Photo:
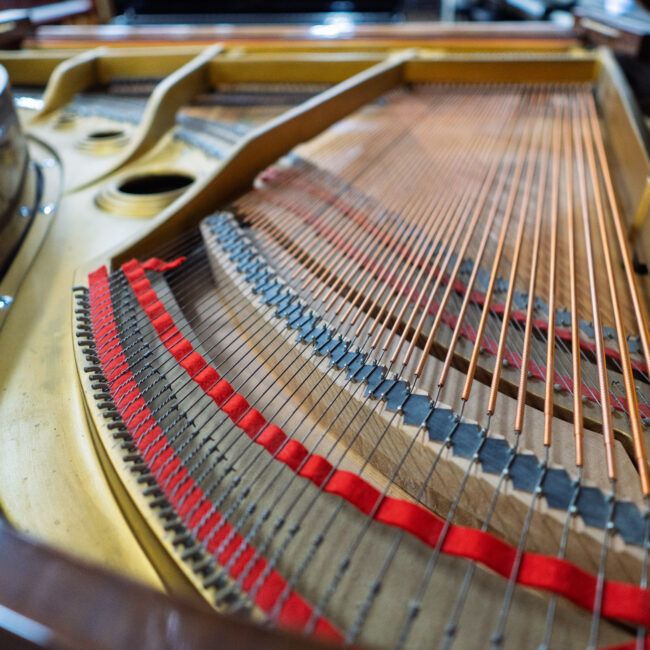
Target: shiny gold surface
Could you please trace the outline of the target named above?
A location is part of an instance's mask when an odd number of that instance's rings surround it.
[[[164,585],[123,515],[123,508],[106,478],[90,431],[72,354],[73,345],[70,314],[71,288],[75,269],[84,261],[142,230],[143,222],[130,213],[141,212],[149,199],[132,197],[128,210],[108,212],[95,205],[98,196],[123,178],[173,169],[198,177],[209,173],[220,161],[174,138],[172,131],[157,139],[148,155],[138,157],[129,165],[120,164],[120,172],[97,182],[118,161],[138,125],[97,115],[70,114],[65,101],[49,117],[35,120],[36,112],[22,111],[23,123],[30,123],[26,130],[58,154],[69,187],[86,183],[85,189],[57,196],[56,186],[49,187],[47,198],[51,203],[46,214],[39,214],[20,253],[0,285],[1,293],[15,297],[10,309],[4,310],[0,338],[3,359],[0,369],[3,415],[0,427],[0,506],[13,525],[47,542],[159,588]],[[87,146],[89,133],[115,131],[125,134],[108,148]],[[69,83],[70,77],[64,68],[52,83]],[[72,87],[75,91],[84,86],[75,84],[76,72],[72,74]],[[50,154],[42,153],[36,160],[41,163]],[[173,103],[167,115],[174,116]]]

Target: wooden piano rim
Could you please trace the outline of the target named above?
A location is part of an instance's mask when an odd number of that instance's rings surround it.
[[[222,41],[230,45],[240,45],[262,49],[286,49],[309,50],[314,48],[332,50],[363,50],[402,47],[446,47],[458,50],[493,49],[497,51],[522,49],[546,51],[567,49],[578,44],[575,31],[541,22],[519,23],[498,23],[487,26],[478,24],[449,25],[437,23],[415,21],[397,25],[356,25],[333,37],[321,35],[304,26],[276,26],[260,25],[238,26],[235,30],[228,26],[177,26],[65,25],[40,27],[34,35],[25,42],[28,47],[89,48],[101,44],[116,48],[149,46],[153,44],[172,43],[179,45],[198,44],[206,45],[215,41]]]
[[[101,647],[106,649],[139,648],[146,650],[175,647],[179,643],[196,648],[214,648],[215,639],[219,639],[219,648],[244,650],[261,648],[291,650],[324,650],[332,645],[274,630],[265,630],[241,619],[223,616],[209,609],[205,603],[170,596],[156,591],[111,572],[78,560],[35,541],[15,531],[0,516],[0,574],[3,578],[0,584],[0,646],[7,648],[80,648]]]

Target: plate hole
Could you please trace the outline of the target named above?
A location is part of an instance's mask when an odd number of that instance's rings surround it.
[[[147,195],[164,193],[178,191],[190,185],[195,179],[189,175],[174,173],[166,174],[154,174],[138,176],[127,179],[119,185],[119,191],[126,194],[137,195]]]
[[[88,139],[98,141],[107,140],[121,137],[125,135],[124,131],[120,130],[99,130],[89,133],[87,136]]]

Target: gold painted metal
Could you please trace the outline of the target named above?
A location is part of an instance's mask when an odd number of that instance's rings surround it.
[[[603,48],[599,50],[600,68],[598,75],[598,82],[595,86],[595,94],[603,123],[607,125],[606,134],[606,148],[612,159],[614,179],[620,187],[619,198],[623,210],[627,217],[627,223],[630,228],[629,236],[632,242],[644,229],[649,220],[648,211],[644,209],[648,180],[650,176],[650,160],[641,117],[627,85],[609,50]]]
[[[70,312],[71,296],[70,291],[74,267],[88,254],[99,253],[108,242],[116,242],[137,230],[138,222],[106,216],[92,207],[92,188],[84,192],[63,197],[45,240],[24,278],[0,333],[3,361],[0,365],[0,383],[2,387],[3,417],[0,423],[0,501],[3,512],[16,527],[52,545],[160,588],[161,581],[123,517],[122,510],[106,480],[88,427],[83,397],[70,353],[73,344]]]
[[[105,184],[104,188],[98,193],[95,199],[96,205],[103,210],[119,216],[136,217],[150,217],[155,215],[170,204],[183,193],[182,189],[178,190],[166,191],[143,196],[127,194],[119,189],[124,182],[137,180],[140,176],[130,176],[125,178],[119,177]],[[152,170],[152,176],[178,173],[177,170],[165,167]]]
[[[94,114],[86,115],[77,114],[63,107],[42,120],[35,120],[27,123],[24,127],[27,132],[44,141],[57,152],[67,170],[75,170],[74,173],[65,173],[65,187],[67,191],[72,191],[93,182],[119,168],[122,158],[137,135],[139,126],[130,121],[116,119],[116,116]],[[105,140],[92,138],[94,133],[118,132],[119,136]]]
[[[97,401],[86,401],[88,431],[93,439],[97,453],[108,482],[116,496],[125,518],[166,588],[174,593],[178,593],[204,604],[211,601],[214,595],[212,590],[203,587],[201,576],[192,571],[188,565],[181,559],[182,549],[175,548],[172,541],[175,536],[174,531],[166,531],[162,528],[160,519],[151,504],[156,498],[144,495],[141,483],[137,481],[138,475],[130,472],[128,465],[123,459],[124,453],[118,441],[109,442],[105,435],[105,426],[101,412],[97,407]],[[79,379],[84,391],[88,394],[92,391],[87,373],[80,372]],[[85,362],[78,346],[73,344],[77,367],[83,366]],[[261,620],[261,614],[253,609],[252,616]]]
[[[175,139],[171,130],[153,150],[126,166],[106,180],[101,180],[93,186],[95,193],[94,203],[102,210],[122,218],[127,217],[148,218],[157,214],[190,189],[191,185],[171,191],[147,194],[132,194],[121,191],[120,186],[126,182],[143,177],[153,177],[157,175],[176,174],[187,176],[197,182],[205,177],[220,164],[203,152]]]
[[[78,189],[107,175],[149,150],[173,124],[178,109],[197,95],[221,84],[238,82],[291,83],[308,81],[315,83],[337,83],[380,61],[379,55],[339,55],[335,54],[244,56],[236,52],[219,58],[222,46],[214,45],[200,52],[177,69],[172,69],[188,59],[189,53],[172,51],[157,57],[152,54],[107,51],[101,48],[79,54],[61,62],[55,70],[45,90],[42,106],[29,123],[32,130],[59,150],[67,165],[82,170],[67,182],[70,189]],[[64,125],[80,133],[79,140],[85,144],[70,149],[68,132],[58,133],[49,126],[61,126],[61,120],[66,116],[65,108],[78,92],[118,79],[158,77],[171,69],[171,73],[158,84],[147,102],[140,122],[137,127],[100,117],[78,117]],[[104,147],[102,158],[81,158],[78,150],[87,151],[88,132],[103,129],[125,130],[127,137],[120,140],[124,146],[121,151],[117,141],[112,142],[113,147]],[[95,146],[92,150],[99,152],[101,147]]]
[[[635,241],[644,230],[646,224],[650,222],[650,177],[646,179],[645,185],[632,220],[631,235],[631,242],[634,243]]]
[[[207,607],[206,600],[198,597],[202,590],[200,582],[195,574],[187,569],[171,543],[174,533],[161,533],[157,519],[150,505],[154,498],[144,496],[142,486],[137,480],[137,476],[130,472],[122,458],[124,453],[118,440],[108,445],[101,432],[104,428],[103,416],[94,402],[86,402],[86,425],[107,482],[118,504],[124,519],[121,524],[126,523],[133,532],[135,539],[156,573],[156,579],[147,578],[153,585],[192,600]],[[79,373],[80,388],[86,393],[92,392],[91,383],[88,378],[88,373]],[[79,348],[73,342],[77,364],[85,364],[85,360],[79,354]],[[147,562],[141,559],[141,566],[137,569],[142,572],[147,566]]]
[[[76,52],[52,50],[44,51],[24,50],[10,51],[0,51],[0,62],[7,70],[13,85],[44,86],[50,79],[55,69],[61,64],[76,54]]]
[[[147,103],[138,132],[135,136],[131,146],[115,164],[114,169],[119,168],[150,150],[174,124],[176,114],[180,107],[188,102],[198,94],[208,88],[208,67],[212,59],[223,49],[217,45],[208,48],[181,68],[175,71],[158,84]]]
[[[141,78],[146,77],[159,78],[170,74],[190,61],[204,50],[206,45],[163,47],[157,46],[148,47],[146,52],[129,48],[115,50],[94,47],[91,51],[99,50],[98,78],[101,83],[107,83],[114,78]],[[51,80],[54,70],[64,62],[89,52],[89,49],[66,50],[46,49],[0,51],[0,61],[8,71],[14,85],[44,86]]]
[[[115,66],[105,70],[106,62],[116,57],[127,71],[133,72],[123,56],[114,57],[108,56],[100,49],[79,55],[63,62],[56,69],[45,91],[42,108],[30,122],[30,129],[63,151],[65,165],[80,171],[69,178],[67,188],[78,189],[111,173],[150,150],[173,125],[178,109],[197,94],[207,89],[207,64],[221,51],[218,45],[205,50],[163,79],[156,87],[146,103],[140,123],[135,128],[130,124],[99,116],[76,117],[72,124],[77,132],[83,131],[82,142],[88,143],[89,133],[105,130],[115,130],[124,131],[124,138],[112,141],[112,147],[101,151],[97,146],[93,149],[104,154],[100,157],[88,157],[85,152],[94,150],[86,146],[69,147],[70,135],[67,130],[51,129],[51,125],[59,126],[67,104],[80,92],[106,82],[120,73],[121,67]],[[168,58],[168,63],[178,64],[178,56]],[[165,70],[167,66],[161,66],[157,74]]]
[[[42,107],[34,119],[39,121],[71,101],[77,93],[92,87],[97,81],[97,63],[102,53],[102,49],[96,49],[78,55],[64,61],[55,68],[45,90]]]
[[[173,169],[196,177],[211,173],[221,161],[176,138],[171,130],[146,154],[123,166],[119,174],[76,192],[48,199],[52,202],[59,201],[55,208],[38,215],[18,256],[3,279],[0,288],[3,294],[16,296],[11,308],[2,314],[5,318],[0,334],[3,420],[0,426],[0,508],[15,526],[53,545],[152,585],[190,594],[195,593],[169,564],[167,552],[160,555],[154,567],[150,562],[146,528],[134,536],[131,519],[126,520],[123,513],[130,505],[120,495],[121,486],[106,480],[102,457],[98,455],[70,351],[73,344],[70,315],[71,287],[75,267],[90,256],[96,255],[142,229],[142,220],[99,210],[94,203],[98,192],[118,178]],[[57,130],[56,123],[43,125],[41,132],[59,135],[71,149],[76,146],[69,129]],[[118,127],[112,121],[90,118],[86,121],[87,131]],[[64,169],[64,174],[75,175],[74,167]]]
[[[100,155],[112,153],[124,147],[128,143],[129,139],[126,129],[104,129],[103,130],[91,131],[82,138],[78,140],[76,146],[83,151]],[[62,115],[57,124],[57,129],[65,129],[71,126],[74,121],[74,117]]]

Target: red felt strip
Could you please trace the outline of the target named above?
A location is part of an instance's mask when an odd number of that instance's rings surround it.
[[[147,259],[142,265],[145,270],[150,270],[160,272],[170,271],[177,268],[186,261],[186,257],[182,256],[168,262],[164,262],[164,261],[154,257]]]
[[[210,548],[214,551],[222,540],[228,537],[232,540],[215,559],[224,567],[237,550],[245,549],[229,570],[230,576],[236,580],[256,551],[228,522],[223,522],[221,513],[215,511],[212,504],[187,471],[142,398],[121,346],[112,310],[106,308],[106,300],[110,297],[107,270],[103,267],[89,276],[91,322],[96,340],[111,340],[111,346],[97,345],[97,352],[113,396],[127,394],[135,398],[126,402],[116,399],[116,405],[135,443],[166,496],[189,527],[198,522],[202,514],[213,512],[211,519],[195,534],[199,541],[210,539]],[[283,626],[302,631],[314,609],[292,588],[280,613],[279,620]],[[270,612],[279,596],[284,593],[287,583],[277,571],[272,570],[256,594],[255,602],[263,611]],[[340,641],[342,637],[339,631],[323,617],[318,618],[315,633],[326,639]],[[267,565],[266,560],[259,555],[254,570],[249,573],[243,583],[244,590],[249,590]],[[150,445],[147,440],[158,440],[158,446]],[[218,526],[220,532],[212,534]],[[187,515],[193,511],[191,520]]]
[[[199,384],[204,390],[254,442],[261,445],[278,460],[322,488],[326,492],[343,498],[365,514],[373,513],[376,521],[405,530],[433,548],[443,528],[443,521],[433,513],[417,504],[390,496],[382,497],[379,491],[359,476],[350,472],[336,469],[323,457],[310,453],[301,443],[288,437],[279,427],[267,421],[255,410],[256,434],[249,427],[241,428],[241,421],[251,412],[245,399],[228,385],[230,397],[224,402],[217,401],[210,390]],[[517,583],[555,593],[588,610],[593,610],[596,593],[596,578],[570,562],[554,557],[525,552],[522,558]],[[478,562],[506,578],[510,578],[516,554],[514,547],[486,532],[452,524],[442,545],[442,552]],[[635,585],[608,580],[604,586],[602,609],[603,616],[650,627],[650,592]],[[152,320],[161,341],[193,380],[210,369],[211,377],[219,384],[222,380],[218,373],[188,342],[170,317],[169,329],[163,330]],[[122,269],[144,310],[154,305],[165,308],[160,300],[150,301],[153,289],[141,264],[134,260],[123,265]]]

